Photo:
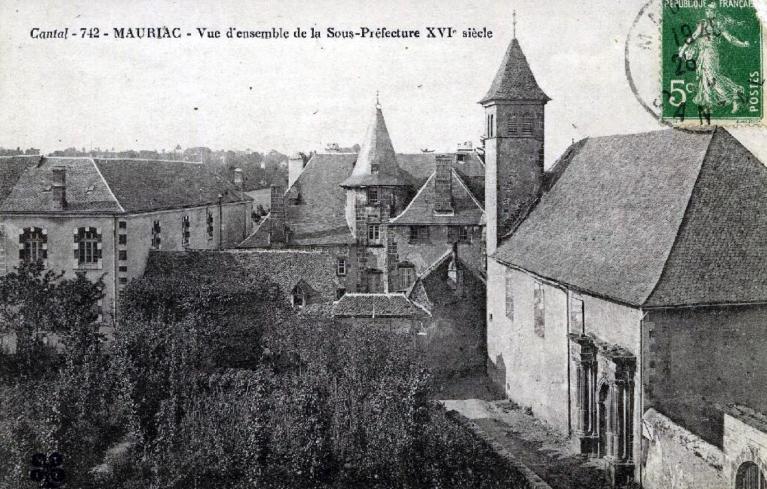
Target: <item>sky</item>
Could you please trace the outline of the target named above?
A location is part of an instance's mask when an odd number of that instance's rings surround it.
[[[46,152],[67,147],[170,150],[175,147],[207,146],[214,149],[278,150],[285,153],[320,150],[333,141],[345,147],[361,141],[372,115],[377,90],[394,146],[398,152],[417,152],[424,148],[451,152],[462,141],[478,142],[484,128],[482,107],[477,103],[488,89],[512,35],[512,12],[516,10],[516,34],[541,87],[551,98],[546,110],[546,161],[549,166],[574,138],[645,131],[664,127],[639,104],[626,78],[625,45],[630,32],[658,33],[646,19],[631,27],[646,0],[473,0],[394,0],[386,2],[338,0],[292,1],[141,1],[57,2],[42,0],[0,0],[0,97],[4,102],[0,117],[0,147],[37,147]],[[286,40],[198,39],[195,28],[259,30],[275,27],[353,30],[362,26],[426,30],[425,26],[453,26],[458,32],[453,39],[290,39]],[[178,27],[194,36],[168,40],[66,39],[30,39],[30,29],[97,27],[112,34],[112,27]],[[643,50],[630,40],[630,66],[645,99],[655,92],[659,68],[655,47]],[[733,129],[733,133],[763,160],[767,162],[767,132],[760,128]],[[492,30],[492,39],[463,39],[460,32],[471,27]]]

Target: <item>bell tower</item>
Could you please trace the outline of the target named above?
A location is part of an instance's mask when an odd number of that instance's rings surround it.
[[[487,255],[494,253],[499,242],[529,211],[541,195],[543,186],[544,126],[544,106],[550,99],[538,85],[518,41],[514,35],[507,49],[502,62],[489,90],[480,103],[485,108],[485,160],[486,170],[485,193],[485,206],[487,221]]]

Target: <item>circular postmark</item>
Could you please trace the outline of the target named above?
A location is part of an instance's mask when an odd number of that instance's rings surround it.
[[[728,125],[759,125],[763,124],[762,103],[763,96],[762,39],[762,26],[767,15],[767,0],[722,0],[721,8],[716,0],[647,0],[641,7],[631,23],[624,47],[625,75],[632,93],[642,108],[662,125],[702,129],[724,123]]]

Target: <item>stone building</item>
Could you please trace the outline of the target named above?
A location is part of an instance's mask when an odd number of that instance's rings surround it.
[[[588,138],[572,144],[547,173],[541,166],[543,107],[548,99],[538,87],[517,41],[513,40],[489,93],[482,101],[487,113],[486,203],[488,238],[487,341],[489,375],[506,395],[572,439],[574,448],[602,462],[616,485],[635,481],[649,488],[724,488],[753,489],[763,487],[767,457],[764,387],[767,383],[764,327],[767,311],[767,168],[725,129],[695,132],[671,129],[639,134]]]
[[[484,277],[484,211],[482,203],[485,169],[477,152],[467,147],[451,154],[395,154],[381,108],[378,104],[359,153],[332,152],[316,154],[304,165],[300,157],[292,157],[289,163],[289,189],[273,187],[270,213],[246,240],[239,245],[243,248],[321,248],[337,255],[338,273],[343,278],[346,292],[373,293],[401,292],[409,288],[422,273],[453,248],[463,262]]]
[[[321,252],[335,259],[334,274],[339,282],[331,315],[340,321],[350,321],[360,325],[385,326],[417,334],[427,360],[434,370],[447,373],[483,368],[485,355],[485,252],[483,204],[485,169],[479,154],[468,146],[450,154],[396,154],[380,106],[376,105],[371,122],[359,153],[332,152],[316,154],[306,163],[298,155],[289,160],[289,189],[272,187],[270,213],[240,246],[245,249],[306,250]]]
[[[252,200],[241,193],[237,186],[212,174],[202,165],[190,162],[31,156],[0,157],[0,275],[10,272],[22,261],[42,261],[46,268],[71,276],[79,271],[93,281],[103,276],[106,287],[101,307],[104,321],[110,322],[116,311],[119,291],[129,280],[142,274],[150,250],[218,249],[236,246],[250,231]]]

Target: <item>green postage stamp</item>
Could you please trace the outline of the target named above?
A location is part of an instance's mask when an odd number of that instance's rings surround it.
[[[674,124],[715,124],[723,122],[761,123],[763,116],[763,49],[761,21],[751,0],[663,0],[662,15],[662,118]]]

